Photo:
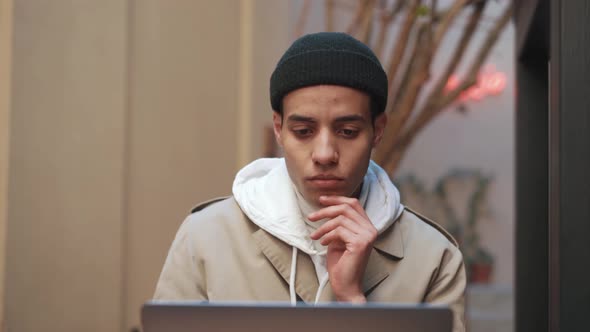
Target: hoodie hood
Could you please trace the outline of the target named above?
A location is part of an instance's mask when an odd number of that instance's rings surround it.
[[[258,226],[284,242],[310,255],[316,255],[323,254],[316,250],[312,241],[299,205],[294,186],[290,178],[283,158],[263,158],[254,161],[246,166],[237,173],[233,185],[232,191],[237,202],[248,218]],[[403,210],[403,205],[401,205],[399,192],[390,180],[385,171],[371,160],[363,182],[363,186],[368,186],[366,201],[364,207],[369,218],[379,233],[388,228],[401,214]]]

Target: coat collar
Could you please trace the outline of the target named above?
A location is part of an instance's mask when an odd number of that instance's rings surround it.
[[[396,258],[401,259],[404,257],[404,241],[403,234],[400,223],[406,212],[405,209],[402,213],[394,223],[380,234],[374,244],[374,248]]]
[[[363,280],[363,290],[366,295],[382,281],[389,276],[389,268],[391,259],[401,259],[404,257],[402,231],[398,225],[401,217],[382,233],[375,242],[374,247],[370,255]],[[253,235],[255,241],[263,253],[288,285],[290,278],[290,274],[292,255],[292,247],[262,229],[258,229]],[[308,255],[298,250],[296,273],[295,290],[298,296],[304,301],[308,303],[313,303],[319,286],[313,263]],[[328,284],[320,299],[323,301],[331,301],[335,300],[331,288]]]

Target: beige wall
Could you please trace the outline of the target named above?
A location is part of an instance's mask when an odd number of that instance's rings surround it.
[[[267,0],[237,1],[150,0],[132,1],[20,0],[15,2],[12,106],[3,108],[2,119],[9,119],[6,110],[12,111],[9,161],[3,160],[0,167],[10,167],[7,251],[0,256],[7,259],[5,270],[0,267],[0,276],[6,275],[6,318],[10,331],[127,331],[138,324],[141,303],[150,298],[169,246],[180,223],[194,203],[217,196],[230,194],[233,177],[238,167],[261,154],[262,127],[271,117],[268,101],[268,76],[287,43],[286,3]],[[7,154],[8,141],[3,139],[0,152]],[[241,126],[240,119],[248,119],[250,126]],[[7,211],[0,204],[0,213]]]
[[[9,140],[10,102],[10,74],[12,50],[12,0],[0,0],[0,332],[4,330],[4,294],[5,290],[4,286],[5,276],[6,228],[7,205],[8,175]]]
[[[131,105],[127,216],[128,223],[127,264],[127,327],[136,326],[139,320],[138,306],[151,296],[169,246],[180,223],[195,203],[217,196],[231,194],[232,178],[239,167],[262,154],[262,129],[271,119],[268,92],[268,80],[276,62],[286,46],[287,25],[281,23],[287,15],[286,3],[268,0],[244,1],[225,0],[212,2],[190,1],[167,2],[152,0],[135,3],[132,34]]]
[[[118,0],[88,1],[25,1],[15,1],[14,22],[14,40],[10,170],[6,284],[6,316],[8,331],[114,331],[119,329],[122,314],[120,296],[121,289],[122,235],[121,229],[124,125],[126,101],[126,3]]]
[[[263,0],[255,0],[253,4],[252,53],[252,76],[250,81],[251,93],[251,116],[251,123],[249,137],[251,159],[262,156],[264,149],[264,127],[272,125],[272,110],[270,105],[269,88],[270,76],[275,67],[278,60],[291,43],[289,32],[289,1]]]
[[[139,306],[153,295],[154,287],[175,232],[194,204],[209,198],[231,194],[232,175],[236,172],[237,157],[236,138],[238,105],[240,3],[234,0],[212,1],[168,1],[150,0],[134,2],[132,33],[132,46],[129,135],[126,214],[127,240],[126,246],[127,312],[126,326],[130,327],[139,324]]]

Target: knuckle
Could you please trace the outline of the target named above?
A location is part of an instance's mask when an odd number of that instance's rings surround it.
[[[366,248],[370,246],[372,242],[370,238],[364,238],[362,242],[363,249],[364,248]]]
[[[371,237],[367,238],[367,241],[368,245],[372,245],[375,242],[376,238],[375,236],[369,236]]]
[[[370,230],[370,234],[372,239],[376,239],[377,235],[378,237],[378,232],[376,228],[374,227],[373,226]]]
[[[338,227],[338,226],[342,225],[342,218],[339,216],[334,218],[329,221],[330,225],[332,225],[334,227]]]
[[[338,211],[338,212],[342,214],[347,212],[350,208],[350,206],[346,204],[342,204],[337,207]]]
[[[366,250],[369,245],[369,242],[365,240],[359,240],[355,245],[355,246],[358,251],[362,251]]]
[[[347,197],[346,199],[345,197],[344,204],[347,205],[349,207],[356,207],[360,206],[360,204],[357,198],[351,197]]]
[[[350,205],[347,205],[343,207],[343,212],[350,213],[354,212],[354,208]]]

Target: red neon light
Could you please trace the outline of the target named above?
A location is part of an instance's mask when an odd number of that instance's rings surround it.
[[[488,96],[498,95],[505,89],[507,81],[506,74],[502,72],[496,71],[494,65],[488,65],[478,75],[477,83],[472,87],[460,94],[458,99],[463,102],[471,100],[478,101]],[[457,75],[453,73],[446,84],[445,91],[450,92],[459,86],[460,81]]]

